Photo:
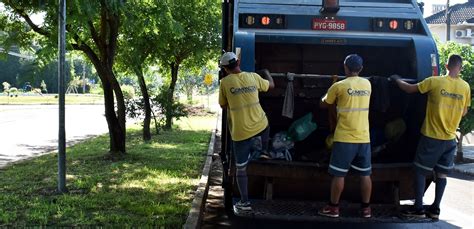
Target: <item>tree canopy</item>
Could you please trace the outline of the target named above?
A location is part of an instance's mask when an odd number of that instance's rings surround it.
[[[116,72],[132,72],[136,74],[143,94],[147,91],[143,73],[149,65],[159,64],[167,69],[171,76],[170,84],[168,88],[168,100],[172,105],[179,67],[185,62],[189,65],[198,65],[203,64],[218,53],[220,27],[219,23],[220,13],[220,1],[214,0],[165,0],[161,1],[141,0],[105,0],[91,1],[69,0],[67,4],[67,49],[79,51],[92,63],[101,82],[104,93],[106,119],[109,127],[110,145],[110,153],[125,153],[125,107],[123,93],[116,76]],[[34,0],[30,1],[14,0],[0,0],[4,5],[5,9],[0,14],[0,46],[7,50],[14,46],[37,53],[39,63],[46,66],[48,61],[57,58],[58,26],[58,2],[54,0]],[[44,14],[44,21],[38,25],[31,17],[36,14]],[[167,125],[171,126],[171,116],[167,117]]]

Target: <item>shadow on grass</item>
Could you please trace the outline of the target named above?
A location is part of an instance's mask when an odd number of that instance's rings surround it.
[[[143,143],[141,139],[141,131],[129,131],[127,142],[127,153],[122,160],[115,162],[104,160],[108,147],[108,136],[102,136],[80,143],[67,150],[67,186],[69,193],[62,195],[56,195],[57,159],[55,154],[46,155],[10,166],[0,172],[0,226],[128,226],[163,226],[167,228],[180,228],[185,221],[199,177],[205,157],[210,136],[210,131],[177,130],[154,136],[151,142]]]

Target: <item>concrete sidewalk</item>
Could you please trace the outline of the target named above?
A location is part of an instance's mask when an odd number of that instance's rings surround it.
[[[457,172],[458,172],[474,176],[474,163],[467,163],[465,164],[455,164],[454,170]],[[474,160],[474,144],[467,144],[463,145],[463,157],[469,159]]]
[[[467,174],[473,176],[474,176],[474,163],[467,163],[465,164],[455,164],[454,167],[454,171],[461,173]],[[467,144],[463,145],[463,157],[469,159],[474,160],[474,144]]]

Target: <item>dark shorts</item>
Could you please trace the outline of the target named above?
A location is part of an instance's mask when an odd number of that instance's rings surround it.
[[[371,158],[370,143],[350,143],[334,142],[329,166],[328,171],[331,175],[340,177],[344,177],[351,167],[359,176],[369,176],[371,173]]]
[[[415,168],[420,172],[427,175],[431,173],[434,170],[440,173],[447,174],[453,169],[454,165],[454,154],[456,151],[457,144],[455,139],[449,140],[441,140],[435,139],[422,135],[419,141],[414,161]]]
[[[241,141],[232,141],[233,145],[233,150],[236,166],[238,169],[241,168],[245,168],[248,163],[249,160],[251,155],[251,152],[255,150],[253,147],[254,147],[254,138],[259,137],[261,137],[261,141],[263,150],[266,150],[268,146],[270,128],[268,127],[261,132],[252,137],[249,138]]]

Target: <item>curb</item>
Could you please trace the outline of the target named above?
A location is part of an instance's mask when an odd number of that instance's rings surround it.
[[[463,164],[455,165],[454,170],[455,172],[471,176],[474,176],[474,163],[469,163],[467,164]]]
[[[212,132],[206,157],[206,159],[199,183],[195,193],[195,196],[192,203],[191,208],[188,214],[187,220],[183,226],[184,229],[191,229],[200,228],[201,223],[203,215],[203,211],[209,188],[209,176],[211,168],[212,160],[213,162],[212,156],[214,152],[214,148],[216,136],[216,132],[220,129],[217,126]],[[220,114],[217,117],[217,125],[219,124]]]

